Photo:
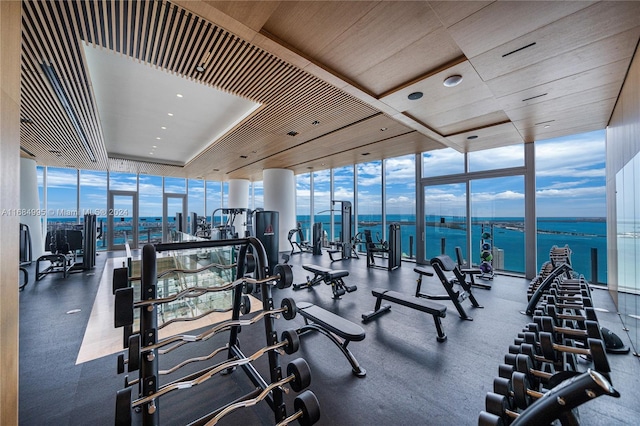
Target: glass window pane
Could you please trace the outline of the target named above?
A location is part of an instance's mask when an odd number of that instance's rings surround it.
[[[465,169],[464,167],[465,155],[452,148],[443,149],[426,152],[422,154],[422,175],[424,178],[464,173]]]
[[[408,155],[402,157],[392,158],[385,160],[386,206],[386,224],[399,223],[401,231],[402,255],[408,258],[415,258],[416,248],[416,208],[415,155]]]
[[[186,194],[186,179],[182,178],[166,177],[164,179],[164,193],[182,194]]]
[[[313,195],[314,203],[314,223],[321,222],[323,231],[322,242],[323,247],[327,245],[330,237],[331,227],[331,199],[330,176],[330,170],[324,170],[313,173],[313,183],[314,191]]]
[[[188,179],[188,197],[187,202],[188,210],[187,225],[189,233],[195,234],[198,230],[198,223],[205,221],[205,201],[204,180],[198,179]],[[196,213],[198,220],[195,225],[195,229],[192,229],[193,224],[191,222],[192,213]]]
[[[47,200],[48,222],[47,230],[68,228],[78,223],[77,198],[77,170],[73,169],[48,167],[47,170]]]
[[[137,180],[138,176],[136,174],[117,172],[109,172],[109,190],[130,191],[137,191]]]
[[[594,249],[597,254],[598,283],[607,283],[606,218],[605,160],[605,130],[535,142],[537,230],[538,268],[549,259],[549,251],[554,244],[560,247],[568,245],[572,252],[571,262],[576,273],[583,274],[590,281],[594,280],[591,273],[591,250]]]
[[[154,244],[162,241],[162,176],[139,175],[139,245],[142,246],[147,243]]]
[[[358,191],[357,195],[358,231],[370,230],[375,241],[377,234],[381,240],[385,240],[385,234],[382,224],[382,161],[373,161],[375,162],[362,163],[357,165],[357,177],[358,181],[357,185]]]
[[[478,151],[468,152],[469,171],[472,172],[505,168],[520,167],[524,165],[524,144],[514,145]]]
[[[260,208],[264,208],[264,190],[263,181],[252,182],[253,190],[253,199],[249,205],[252,210]]]
[[[302,230],[304,241],[311,241],[311,212],[310,214],[311,196],[310,188],[311,176],[310,172],[296,176],[296,192],[295,196],[296,200],[296,220]]]
[[[353,215],[354,197],[354,166],[346,166],[344,167],[334,169],[334,179],[333,200],[349,202],[351,205]],[[334,211],[334,239],[342,241],[342,218],[341,203],[335,203],[332,207]],[[353,237],[355,227],[352,216],[351,221],[351,230],[348,232],[349,240]]]
[[[106,234],[103,233],[106,228],[107,218],[107,172],[99,171],[80,170],[80,198],[81,222],[85,214],[95,214],[98,231],[97,250],[106,250]]]
[[[507,177],[484,179],[471,181],[472,240],[471,251],[471,264],[480,265],[485,273],[481,277],[489,277],[491,271],[507,271],[521,273],[525,272],[524,209],[524,176]]]
[[[452,259],[456,260],[455,247],[465,248],[467,240],[466,233],[466,206],[467,200],[466,185],[462,183],[430,186],[424,187],[425,236],[425,253],[426,261],[441,254],[448,254]]]

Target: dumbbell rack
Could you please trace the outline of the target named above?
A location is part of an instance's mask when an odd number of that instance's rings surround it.
[[[567,262],[558,263],[552,271],[545,265],[540,273],[544,275],[540,283],[540,276],[533,280],[528,293],[529,305],[524,313],[533,317],[514,341],[499,368],[499,377],[494,378],[493,391],[486,394],[485,410],[479,414],[478,424],[482,426],[509,425],[529,425],[550,424],[557,420],[563,425],[579,425],[576,413],[578,406],[602,395],[621,396],[611,385],[610,368],[606,354],[607,350],[593,306],[589,287],[584,277],[574,274]],[[577,361],[578,355],[591,363],[585,372]]]
[[[277,423],[288,421],[307,415],[307,411],[318,411],[317,400],[310,390],[303,391],[295,400],[296,413],[287,418],[283,386],[289,379],[284,379],[277,349],[284,347],[285,333],[283,333],[283,342],[279,342],[274,323],[275,319],[271,285],[276,281],[267,278],[268,262],[264,246],[257,238],[195,241],[190,242],[147,245],[142,250],[140,285],[141,297],[137,305],[140,309],[140,334],[129,336],[129,364],[135,358],[130,354],[140,353],[136,361],[139,372],[139,379],[130,381],[126,380],[124,389],[118,391],[116,399],[116,424],[131,425],[132,407],[140,411],[143,425],[160,425],[159,397],[170,391],[185,388],[205,381],[218,372],[230,373],[239,365],[256,388],[242,397],[201,417],[192,424],[204,425],[211,421],[215,423],[219,417],[236,408],[254,405],[258,402],[266,401],[272,410]],[[230,327],[223,326],[218,329],[229,330],[229,339],[227,347],[216,351],[228,350],[227,360],[160,387],[158,357],[160,348],[167,339],[158,341],[158,305],[168,298],[158,299],[157,252],[221,247],[230,246],[237,248],[236,280],[225,287],[233,290]],[[241,325],[251,324],[260,319],[264,321],[266,345],[263,349],[248,357],[244,355],[239,346],[238,335]],[[253,270],[255,278],[249,281],[258,286],[262,297],[262,312],[251,320],[239,321],[240,313],[245,313],[247,296],[242,294],[242,289],[248,287],[242,283],[248,281],[245,271],[251,270],[245,265],[249,261],[256,264]],[[124,320],[118,316],[123,316],[118,304],[133,306],[133,291],[131,287],[117,289],[114,282],[114,291],[116,295],[116,326],[133,323],[133,313],[126,313]],[[264,354],[268,354],[269,378],[265,379],[251,362]],[[291,271],[277,264],[276,270],[280,272],[279,279],[291,281]],[[295,315],[295,304],[290,300],[288,308],[289,315],[283,314],[286,320]],[[297,371],[299,365],[307,363],[300,359],[301,364],[291,363],[287,368],[287,374],[291,377],[290,369]],[[122,354],[119,359],[119,371],[124,363]],[[297,347],[297,334],[293,331],[296,341],[289,345]],[[125,334],[130,333],[131,327],[125,327]],[[136,396],[132,387],[138,384]]]
[[[481,264],[486,262],[489,266],[490,270],[486,272],[483,270],[482,274],[478,275],[478,279],[491,280],[494,278],[493,260],[492,258],[493,254],[493,225],[483,223],[481,226],[480,253],[481,253],[480,264],[481,271],[482,269]],[[488,252],[491,257],[488,261],[483,260],[483,253]],[[489,243],[489,249],[485,251],[484,245]],[[488,234],[488,238],[484,237]]]

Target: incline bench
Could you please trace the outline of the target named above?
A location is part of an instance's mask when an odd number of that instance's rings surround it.
[[[331,285],[334,299],[338,299],[347,292],[352,292],[357,290],[357,286],[348,286],[343,282],[342,278],[348,276],[349,272],[346,270],[335,270],[317,265],[307,264],[303,264],[302,267],[306,270],[314,273],[314,277],[311,279],[307,276],[307,282],[299,284],[293,284],[293,290],[298,290],[304,288],[310,288],[322,282]]]
[[[305,320],[305,325],[297,330],[298,335],[302,335],[312,331],[317,331],[326,336],[339,347],[351,365],[353,374],[359,377],[364,377],[367,371],[361,367],[347,346],[350,341],[360,341],[365,339],[365,332],[363,328],[331,312],[310,303],[304,302],[297,303],[297,311]]]
[[[383,300],[389,301],[395,303],[430,314],[433,316],[438,336],[437,337],[438,342],[444,342],[447,337],[442,328],[441,319],[446,316],[446,306],[441,304],[424,299],[400,293],[396,291],[374,288],[371,293],[377,298],[374,310],[362,315],[363,322],[367,322],[377,317],[386,312],[390,311],[391,305],[387,304],[383,306],[381,304]]]

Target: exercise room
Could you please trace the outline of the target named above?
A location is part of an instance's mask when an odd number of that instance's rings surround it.
[[[0,341],[2,425],[451,425],[636,425],[640,416],[639,392],[640,244],[640,122],[640,2],[434,1],[287,1],[115,0],[23,1],[0,2],[2,80],[0,235]]]

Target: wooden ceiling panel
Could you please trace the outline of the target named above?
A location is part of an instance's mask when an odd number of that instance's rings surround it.
[[[549,58],[518,71],[507,74],[488,81],[487,84],[497,98],[501,97],[569,76],[574,75],[621,60],[629,61],[635,50],[640,34],[640,26],[624,32],[598,41],[563,54]],[[580,87],[576,86],[574,90],[579,91]]]
[[[514,121],[514,124],[526,142],[531,142],[544,135],[552,134],[557,135],[579,133],[595,130],[593,127],[594,123],[606,123],[615,103],[616,97],[597,102],[575,106],[565,110],[560,113],[546,115],[540,114],[537,119],[530,117],[518,121]],[[600,129],[604,128],[606,124],[600,127]]]
[[[559,55],[589,44],[615,35],[640,26],[640,2],[626,2],[615,8],[611,7],[606,1],[586,8],[534,31],[512,40],[486,52],[470,59],[478,74],[486,81],[524,68],[553,56]],[[570,33],[565,30],[571,28]],[[562,43],[557,42],[561,39]]]
[[[438,16],[445,28],[448,28],[480,10],[486,6],[492,3],[492,1],[428,1],[429,4]]]
[[[473,58],[478,55],[535,30],[584,8],[590,6],[592,2],[582,1],[546,1],[542,2],[532,1],[496,1],[448,28],[449,32],[458,45],[468,58]]]
[[[572,110],[581,105],[603,102],[606,106],[611,100],[616,98],[618,94],[620,86],[618,82],[614,82],[601,86],[557,98],[539,102],[513,109],[505,111],[512,121],[530,120],[536,122],[543,121],[555,116],[561,116],[564,112]],[[603,115],[602,119],[609,118]]]
[[[230,17],[242,23],[257,32],[261,29],[281,3],[280,1],[225,1],[207,0],[205,3],[219,10]]]
[[[391,56],[354,77],[357,82],[375,95],[379,96],[418,78],[426,73],[436,69],[443,64],[449,63],[462,56],[462,52],[453,41],[445,29],[439,28]]]
[[[345,30],[331,45],[326,47],[313,57],[327,66],[350,79],[359,83],[357,76],[409,46],[434,31],[442,27],[435,14],[426,2],[405,2],[400,8],[396,2],[380,2],[353,25]],[[426,70],[418,68],[417,74]],[[415,63],[412,67],[417,68]]]
[[[504,123],[494,126],[486,127],[449,136],[446,138],[461,152],[477,151],[499,147],[513,145],[523,143],[523,139],[513,123]]]
[[[521,108],[533,104],[563,97],[602,86],[604,82],[615,83],[620,87],[624,78],[628,65],[628,60],[620,60],[577,74],[558,79],[533,87],[501,97],[496,98],[500,105],[505,111]]]
[[[378,5],[376,1],[343,1],[333,2],[283,1],[263,26],[263,30],[311,58],[318,58],[322,51],[335,44],[337,39],[350,28],[351,28],[374,8]]]

